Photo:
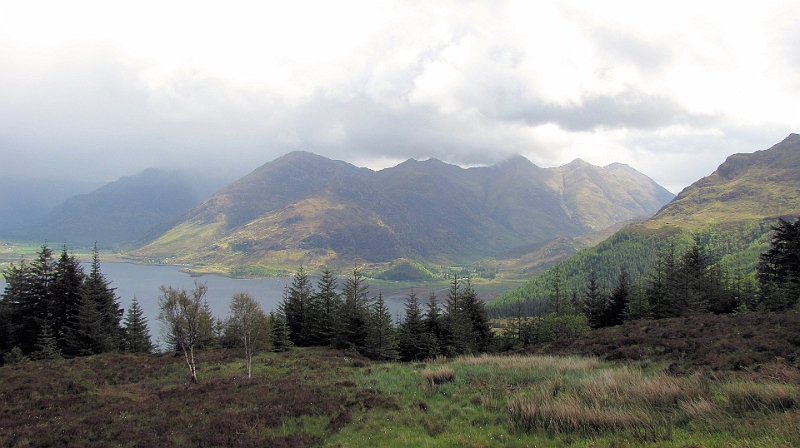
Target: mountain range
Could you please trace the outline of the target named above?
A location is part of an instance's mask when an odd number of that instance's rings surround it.
[[[489,167],[463,168],[434,159],[423,161],[409,160],[393,167],[375,171],[305,152],[293,152],[266,164],[224,188],[194,208],[147,234],[132,255],[147,260],[165,260],[222,269],[233,266],[256,266],[293,269],[302,264],[310,268],[351,266],[355,263],[387,263],[401,258],[437,264],[470,262],[514,248],[563,236],[574,237],[601,230],[634,217],[652,215],[674,196],[646,176],[621,163],[598,168],[579,159],[558,168],[540,168],[520,155]]]
[[[486,305],[496,314],[514,313],[520,303],[531,305],[544,300],[556,274],[568,290],[583,291],[590,271],[594,272],[600,284],[613,285],[621,269],[625,269],[633,283],[642,280],[654,265],[659,254],[671,250],[680,251],[694,241],[700,242],[709,262],[719,265],[727,275],[743,278],[752,276],[760,253],[767,248],[773,225],[779,217],[794,219],[800,215],[800,134],[790,134],[787,138],[766,150],[731,155],[711,174],[689,185],[650,219],[624,227],[596,246],[578,252],[553,268],[530,280],[520,287],[504,294]]]

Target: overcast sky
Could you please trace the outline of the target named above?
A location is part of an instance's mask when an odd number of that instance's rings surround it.
[[[410,158],[422,160],[432,157],[463,166],[490,164],[519,153],[541,166],[559,166],[578,157],[600,166],[616,161],[630,164],[674,192],[710,173],[730,154],[765,149],[800,128],[800,2],[501,2],[497,1],[333,2],[45,2],[0,0],[0,177],[33,176],[108,181],[152,167],[187,168],[240,176],[292,150],[304,150],[379,170]]]

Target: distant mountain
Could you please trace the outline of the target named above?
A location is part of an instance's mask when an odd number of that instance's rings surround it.
[[[5,177],[0,179],[0,237],[11,237],[22,229],[27,229],[34,223],[40,221],[56,206],[67,199],[75,195],[91,192],[104,184],[85,181],[76,181],[52,179],[18,178],[11,178]]]
[[[490,167],[462,168],[433,159],[425,161],[409,160],[391,168],[375,171],[305,152],[294,152],[266,164],[223,189],[193,209],[148,235],[133,255],[152,260],[169,258],[173,262],[200,264],[223,271],[234,266],[256,266],[294,270],[301,263],[308,267],[351,265],[355,263],[386,263],[400,258],[435,263],[470,262],[518,246],[565,236],[576,237],[640,215],[650,215],[673,196],[646,176],[619,164],[602,168],[578,160],[561,168],[544,169],[519,156]]]
[[[95,242],[102,248],[116,248],[139,239],[155,226],[176,217],[198,203],[199,199],[189,180],[182,174],[156,169],[148,169],[136,175],[123,177],[116,181],[107,184],[92,192],[71,197],[60,204],[34,225],[15,233],[16,237],[39,241],[45,240],[55,243],[66,242],[71,245],[89,245]]]
[[[710,175],[699,180],[686,188],[649,220],[624,227],[602,243],[574,254],[556,267],[567,290],[583,291],[590,271],[594,270],[601,284],[612,285],[623,267],[635,282],[649,273],[659,253],[663,253],[671,247],[678,252],[695,238],[699,241],[710,261],[719,265],[730,275],[746,276],[753,272],[760,252],[766,248],[771,232],[771,226],[780,217],[795,218],[800,215],[800,134],[791,134],[781,142],[768,149],[752,153],[732,155]],[[504,294],[487,305],[496,314],[513,313],[520,302],[530,305],[542,301],[548,295],[555,267],[532,279],[519,288]]]

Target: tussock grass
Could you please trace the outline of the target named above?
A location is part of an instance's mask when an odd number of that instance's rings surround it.
[[[726,409],[733,414],[740,416],[755,412],[776,412],[799,408],[799,399],[798,388],[794,386],[772,382],[755,382],[750,380],[724,383],[718,388]]]
[[[587,371],[596,369],[602,366],[600,361],[595,357],[557,356],[521,356],[517,355],[501,356],[486,354],[474,356],[464,356],[457,358],[453,363],[467,366],[474,365],[488,365],[493,366],[499,369],[536,369],[546,371],[556,371],[560,372],[577,371]]]
[[[455,380],[455,372],[452,368],[444,366],[435,370],[427,369],[423,371],[423,380],[427,383],[433,385],[437,385],[451,382]]]
[[[641,370],[622,367],[594,372],[582,377],[570,378],[555,378],[508,399],[509,417],[516,426],[527,431],[543,430],[560,433],[575,432],[586,434],[596,434],[611,431],[627,430],[665,424],[670,425],[700,416],[712,410],[708,399],[709,391],[702,386],[699,377],[675,378],[662,373],[646,376]]]

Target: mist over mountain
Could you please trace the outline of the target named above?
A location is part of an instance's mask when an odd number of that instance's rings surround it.
[[[0,236],[9,236],[19,231],[42,219],[59,204],[73,196],[90,192],[102,186],[102,183],[92,182],[51,179],[17,178],[0,178]]]
[[[540,168],[520,155],[493,166],[463,168],[434,159],[419,161],[411,159],[391,168],[375,171],[305,152],[293,152],[266,164],[224,188],[198,206],[149,234],[133,255],[147,259],[169,258],[173,261],[222,267],[255,265],[279,267],[346,265],[356,262],[381,263],[403,258],[445,263],[474,260],[518,246],[563,236],[578,236],[610,226],[619,221],[653,213],[673,196],[647,177],[624,165],[598,167],[579,160],[560,168]]]
[[[159,169],[149,169],[135,175],[122,177],[91,192],[74,196],[61,203],[34,224],[12,233],[16,237],[33,241],[65,242],[71,245],[89,245],[97,242],[99,248],[117,248],[138,239],[153,227],[186,211],[199,202],[198,193],[186,175],[176,172],[169,172]]]

